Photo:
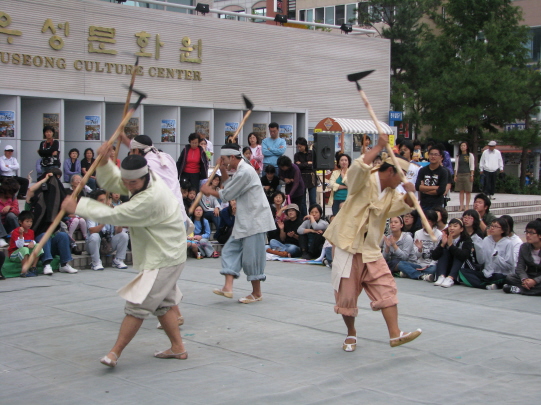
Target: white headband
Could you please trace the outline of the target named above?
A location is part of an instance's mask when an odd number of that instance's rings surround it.
[[[136,149],[143,150],[144,154],[146,154],[150,152],[151,151],[155,153],[158,157],[162,166],[166,166],[167,162],[166,161],[161,155],[157,148],[156,148],[152,145],[148,145],[140,143],[134,139],[133,138],[130,142],[130,149]]]
[[[138,169],[130,170],[121,167],[121,177],[124,179],[129,180],[133,180],[138,179],[144,176],[149,173],[149,170],[148,165],[146,165]]]
[[[241,151],[233,148],[222,148],[220,152],[222,156],[242,156],[242,155]]]

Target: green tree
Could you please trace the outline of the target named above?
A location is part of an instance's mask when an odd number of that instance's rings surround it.
[[[426,15],[436,9],[440,4],[442,0],[370,0],[360,4],[358,25],[374,28],[381,37],[389,39],[391,43],[391,105],[394,110],[405,111],[404,120],[410,123],[412,130],[420,128],[420,113],[422,109],[418,91],[425,75],[423,69],[425,57],[421,44],[425,36],[430,30],[426,20]]]
[[[436,29],[433,34],[427,37],[424,46],[427,56],[427,71],[430,71],[419,93],[425,108],[422,118],[423,123],[431,125],[434,137],[441,139],[456,139],[462,137],[469,141],[475,151],[484,138],[489,137],[488,133],[497,133],[505,123],[514,122],[521,114],[522,101],[520,93],[523,89],[524,79],[522,71],[527,61],[527,52],[525,45],[528,39],[528,28],[520,25],[521,13],[520,8],[512,6],[511,0],[449,0],[445,5],[445,14],[432,14]]]

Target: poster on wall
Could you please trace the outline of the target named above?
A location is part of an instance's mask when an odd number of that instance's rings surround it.
[[[266,138],[266,132],[267,124],[263,123],[253,123],[253,127],[252,131],[261,141]]]
[[[313,149],[314,141],[314,136],[312,128],[311,130],[309,130],[307,137],[307,142],[309,150],[311,150]]]
[[[166,120],[168,119],[165,119],[161,121],[161,142],[165,143],[168,142],[175,142],[176,136],[176,120],[172,119]]]
[[[124,132],[128,138],[132,139],[134,137],[138,135],[139,135],[139,117],[132,117],[124,128]]]
[[[225,125],[225,143],[231,143],[233,139],[231,139],[238,128],[240,123],[236,122],[226,122]]]
[[[203,136],[207,139],[209,139],[209,133],[210,135],[209,126],[209,121],[195,121],[195,133],[200,134],[198,135]]]
[[[101,116],[85,116],[85,140],[90,140],[92,141],[96,140],[100,140],[101,136]]]
[[[15,136],[14,132],[15,128],[15,111],[0,111],[0,137],[13,137]]]
[[[59,139],[59,114],[57,113],[44,113],[43,116],[43,126],[51,126],[54,128],[55,132],[54,131],[53,139]],[[43,134],[43,139],[45,139],[45,137]]]
[[[353,151],[356,152],[362,152],[363,137],[367,137],[370,141],[370,145],[368,145],[368,148],[371,148],[373,145],[373,135],[357,134],[353,134]]]
[[[285,139],[287,145],[292,145],[293,129],[293,125],[279,125],[279,137]]]
[[[336,152],[340,151],[344,151],[342,152],[351,156],[353,148],[353,134],[344,134],[344,145],[342,149],[342,142],[341,133],[337,133],[335,137],[335,150]]]

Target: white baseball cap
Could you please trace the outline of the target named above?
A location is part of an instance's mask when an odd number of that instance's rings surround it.
[[[6,151],[14,151],[14,150],[13,146],[9,145],[6,145],[4,149]]]
[[[497,145],[496,141],[493,140],[489,142],[488,145],[489,146],[495,146]]]

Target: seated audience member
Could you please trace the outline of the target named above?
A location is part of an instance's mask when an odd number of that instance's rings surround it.
[[[447,228],[448,220],[448,213],[446,209],[442,207],[434,207],[433,209],[436,213],[438,218],[437,223],[436,225],[439,230],[442,231]]]
[[[122,231],[122,226],[114,226],[110,224],[100,224],[92,220],[86,220],[89,234],[86,240],[86,248],[92,259],[91,269],[97,271],[104,270],[100,255],[100,249],[102,238],[106,238],[111,244],[113,253],[116,251],[115,257],[112,262],[112,267],[120,269],[124,269],[129,268],[124,262],[129,241],[129,235]],[[92,193],[90,197],[103,204],[107,204],[107,193],[103,190],[98,189]]]
[[[11,235],[8,253],[10,261],[21,263],[22,268],[25,265],[36,244],[33,230],[31,229],[33,221],[33,214],[29,211],[23,211],[19,214],[18,221],[20,226],[14,229]],[[21,277],[32,277],[37,276],[37,264],[39,257],[43,252],[37,255],[31,264],[29,269],[25,271],[21,269]]]
[[[269,202],[269,206],[273,204],[273,196],[276,191],[279,191],[279,179],[276,175],[276,168],[272,165],[267,165],[264,170],[264,174],[261,178],[261,182],[266,196]]]
[[[477,288],[492,290],[502,287],[507,275],[512,273],[515,268],[515,264],[513,254],[513,245],[510,239],[507,237],[509,233],[509,227],[507,221],[501,218],[497,218],[492,222],[488,228],[488,236],[484,238],[481,247],[481,252],[477,254],[479,260],[481,265],[476,269],[471,269],[464,266],[460,271],[460,278],[465,285]]]
[[[194,211],[192,218],[195,227],[193,235],[188,235],[187,246],[189,250],[190,248],[194,255],[197,259],[201,259],[205,257],[212,257],[216,258],[220,256],[213,248],[209,241],[211,232],[209,222],[204,216],[204,212],[202,206],[197,206]]]
[[[416,210],[413,210],[413,211],[404,215],[403,214],[404,225],[402,228],[402,232],[408,232],[411,236],[413,238],[415,234],[416,231],[420,229],[421,228],[417,225],[419,216]]]
[[[95,161],[94,156],[94,152],[92,148],[85,149],[83,158],[80,163],[81,171],[82,176],[86,175],[87,171]],[[96,176],[94,175],[88,179],[87,185],[93,190],[95,190],[97,186],[96,181]]]
[[[69,157],[65,160],[63,165],[64,177],[64,182],[69,183],[72,176],[76,174],[81,176],[81,162],[78,160],[79,156],[79,149],[74,148],[69,151],[68,155]]]
[[[333,251],[332,253],[333,245],[327,240],[326,239],[324,245],[323,243],[322,251],[320,257],[315,261],[322,261],[322,262],[326,267],[331,268],[332,268],[333,256]],[[335,216],[331,214],[331,216],[327,218],[329,219],[329,224],[334,220]]]
[[[214,196],[210,195],[206,196],[203,194],[201,199],[199,205],[203,210],[203,214],[204,218],[208,220],[213,222],[215,226],[215,230],[218,230],[220,225],[220,212],[221,202]]]
[[[273,203],[270,206],[270,208],[276,224],[280,221],[284,221],[286,218],[285,208],[287,204],[286,203],[286,198],[285,194],[280,191],[276,191],[273,195],[272,198]],[[280,230],[277,226],[277,229],[267,232],[267,238],[269,241],[273,239],[279,239]]]
[[[513,251],[514,255],[513,256],[515,264],[518,262],[519,252],[520,248],[523,243],[522,239],[517,235],[514,232],[514,221],[512,217],[508,215],[501,215],[503,216],[499,217],[504,219],[508,222],[509,228],[509,236],[507,236],[511,239],[513,247]]]
[[[450,221],[446,231],[442,231],[442,238],[441,242],[432,253],[432,258],[437,260],[436,271],[434,277],[427,277],[427,281],[435,281],[434,285],[446,288],[453,286],[458,278],[458,274],[464,263],[470,256],[473,247],[473,243],[465,228],[463,220],[456,218]]]
[[[11,178],[17,181],[20,187],[18,195],[18,199],[25,199],[29,184],[29,180],[25,178],[19,177],[17,176],[20,166],[16,158],[13,156],[14,152],[14,148],[10,145],[6,145],[4,149],[4,155],[0,157],[0,181],[4,182],[3,181],[8,178]],[[38,165],[41,171],[41,164]],[[38,162],[41,163],[41,158]]]
[[[489,212],[491,204],[490,199],[484,194],[480,193],[475,196],[474,201],[473,207],[478,213],[480,217],[481,222],[480,223],[480,229],[486,237],[488,231],[487,229],[488,227],[496,217],[491,213]]]
[[[70,188],[66,190],[66,195],[71,195],[79,185],[80,184],[82,180],[82,176],[78,174],[75,174],[71,177],[70,182]],[[87,185],[85,185],[81,191],[78,196],[78,200],[81,197],[89,197],[89,196],[92,191],[92,189]]]
[[[319,256],[325,241],[323,234],[329,225],[328,222],[321,218],[322,212],[321,205],[315,204],[310,207],[308,218],[299,227],[297,231],[299,238],[299,245],[301,249],[303,259],[309,260]]]
[[[17,181],[12,178],[6,178],[0,186],[0,212],[1,216],[0,231],[0,248],[9,245],[4,238],[12,231],[19,226],[18,220],[19,210],[19,204],[17,198],[15,197],[20,187]]]
[[[243,155],[250,163],[254,168],[258,174],[259,175],[261,175],[261,166],[257,159],[252,158],[252,152],[250,146],[245,146],[242,151]]]
[[[35,184],[30,187],[28,191],[26,200],[28,209],[33,213],[34,217],[32,229],[37,236],[35,241],[39,242],[60,210],[62,201],[66,198],[66,191],[61,181],[62,173],[60,169],[56,168],[52,168]],[[43,246],[43,255],[40,259],[44,265],[43,274],[48,275],[52,275],[53,271],[50,264],[56,254],[60,256],[60,267],[59,271],[65,273],[75,273],[79,272],[68,263],[72,260],[70,239],[68,234],[64,232],[58,232],[58,227],[50,238]]]
[[[480,224],[481,220],[478,212],[472,209],[464,211],[462,215],[463,222],[467,233],[470,235],[474,244],[478,242],[479,246],[484,236],[483,232],[480,228]]]
[[[441,241],[442,233],[436,228],[437,216],[436,211],[430,210],[426,210],[425,215],[437,239],[437,242],[432,241],[429,234],[423,229],[418,230],[415,234],[414,239],[416,261],[412,262],[406,261],[399,261],[398,268],[401,277],[422,280],[424,280],[435,273],[436,267],[436,262],[432,257],[432,253],[433,251]]]
[[[383,256],[387,263],[391,272],[392,273],[396,272],[399,261],[405,261],[412,262],[416,260],[416,256],[414,250],[414,246],[413,239],[408,232],[401,232],[404,225],[404,221],[402,217],[394,217],[390,219],[390,235],[383,237],[382,246],[382,250]]]
[[[277,220],[276,222],[279,232],[279,239],[272,239],[268,242],[270,247],[266,252],[283,257],[299,257],[301,254],[301,249],[299,245],[299,235],[297,232],[303,221],[300,215],[300,210],[297,204],[290,204],[284,208],[286,216],[285,220]]]
[[[183,198],[183,202],[185,207],[186,213],[188,213],[191,206],[195,200],[197,193],[195,189],[191,187],[190,187],[186,194],[186,198]]]
[[[299,206],[301,215],[306,215],[306,201],[305,196],[306,192],[304,183],[301,172],[298,166],[294,163],[291,160],[288,156],[283,155],[278,158],[277,162],[279,169],[279,177],[285,184],[285,193],[288,198],[288,202]]]
[[[224,208],[220,211],[220,228],[215,232],[214,238],[221,244],[225,244],[230,237],[232,232],[235,220],[236,214],[236,200],[231,200],[228,206]]]
[[[533,296],[537,296],[541,295],[541,258],[540,254],[541,244],[541,219],[537,219],[528,223],[526,227],[526,243],[523,243],[520,248],[518,262],[514,273],[507,275],[506,279],[506,283],[503,287],[503,291],[506,293],[520,294]]]
[[[86,240],[88,236],[86,220],[75,214],[71,214],[63,219],[68,229],[68,234],[71,240],[72,254],[81,254],[77,247],[77,244],[75,243],[74,234],[78,227],[81,232],[84,239]],[[70,184],[70,188],[66,192],[67,195],[71,195],[79,185],[81,182],[82,178],[79,174],[75,174],[71,177]],[[89,187],[85,185],[79,195],[78,199],[81,197],[88,197],[92,191]]]
[[[115,207],[122,204],[121,195],[117,193],[110,193],[109,200],[110,205],[111,207]]]

